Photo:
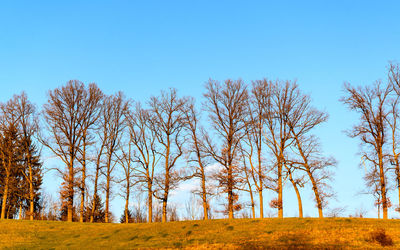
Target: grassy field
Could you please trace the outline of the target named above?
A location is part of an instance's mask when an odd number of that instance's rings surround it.
[[[383,247],[400,249],[400,220],[389,220],[337,218],[322,219],[308,218],[303,219],[293,218],[284,219],[259,219],[255,220],[247,219],[199,221],[192,221],[145,224],[98,224],[37,221],[33,222],[27,221],[16,221],[12,220],[0,221],[0,248],[41,248],[45,249],[54,248],[66,248],[70,249],[87,248],[91,249],[106,248],[120,249],[135,248],[167,248],[210,249],[242,249],[321,248],[325,249],[350,248],[368,248],[373,249]]]

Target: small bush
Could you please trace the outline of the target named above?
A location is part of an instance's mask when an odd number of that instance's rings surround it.
[[[382,246],[393,246],[393,242],[392,238],[388,235],[386,233],[385,229],[381,229],[383,228],[375,230],[370,233],[370,241],[376,242],[380,244]]]

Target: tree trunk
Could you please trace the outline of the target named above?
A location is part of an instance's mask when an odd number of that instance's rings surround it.
[[[205,180],[205,176],[204,169],[202,166],[202,194],[203,208],[204,220],[208,220],[208,209],[207,194]]]
[[[228,213],[229,219],[233,219],[234,217],[233,205],[234,201],[233,192],[233,179],[232,166],[229,166],[228,171]]]
[[[308,174],[312,184],[312,188],[314,193],[317,204],[318,211],[319,215],[319,218],[323,218],[323,211],[322,202],[319,194],[317,185],[314,178],[311,173],[310,171],[307,171]]]
[[[128,224],[129,222],[128,214],[129,204],[130,189],[130,185],[128,183],[127,185],[126,194],[125,209],[125,223]]]
[[[83,143],[83,147],[82,162],[82,177],[80,191],[81,191],[81,195],[80,214],[80,222],[82,223],[84,219],[84,211],[85,195],[85,191],[86,185],[85,187],[86,177],[86,142],[84,139]]]
[[[260,218],[264,218],[263,205],[263,178],[261,159],[261,151],[262,150],[258,149],[258,168],[259,186],[258,192],[259,194],[259,204],[260,214]],[[261,139],[261,136],[260,137]]]
[[[252,218],[255,219],[255,204],[253,194],[251,190],[250,191],[251,202],[252,212]]]
[[[260,209],[260,218],[264,218],[263,207],[263,191],[261,190],[258,191],[259,195]]]
[[[317,184],[312,174],[311,169],[308,163],[307,157],[305,156],[303,151],[300,145],[300,142],[297,136],[295,136],[297,146],[300,154],[303,159],[304,165],[304,166],[312,184],[312,188],[314,193],[319,215],[319,218],[323,218],[323,209],[322,202],[318,188]]]
[[[86,181],[82,180],[81,187],[81,196],[80,213],[80,222],[83,222],[84,220],[84,210],[85,194],[85,182]],[[86,175],[83,171],[82,176],[83,174],[82,179],[85,179],[86,177]],[[85,171],[87,170],[82,170]]]
[[[67,207],[67,220],[68,222],[72,222],[73,220],[73,206],[74,188],[74,175],[73,160],[74,158],[72,152],[70,155],[70,163],[69,167],[68,188]]]
[[[33,177],[32,168],[30,160],[30,154],[29,157],[28,161],[29,175],[29,203],[30,201],[29,214],[30,220],[33,221],[34,217],[34,196],[33,181]]]
[[[94,190],[93,196],[91,213],[90,218],[90,222],[93,223],[94,219],[94,213],[96,208],[96,204],[95,200],[96,202],[97,190],[97,183],[98,173],[96,173],[96,177],[95,181]]]
[[[99,170],[99,162],[96,168],[96,171],[94,183],[94,189],[92,201],[92,208],[90,218],[90,222],[93,223],[94,219],[94,214],[96,207],[96,199],[98,186]]]
[[[379,170],[381,191],[382,201],[383,219],[387,219],[388,218],[387,209],[388,208],[387,203],[386,191],[385,176],[384,170],[383,161],[382,147],[378,147],[379,149],[378,155],[379,161]]]
[[[167,203],[168,199],[167,195],[164,195],[163,203],[162,218],[162,222],[167,222]]]
[[[152,223],[153,219],[153,209],[152,205],[153,201],[152,186],[151,184],[148,184],[148,222],[151,223]]]
[[[22,206],[20,203],[19,208],[19,220],[22,220]]]
[[[106,200],[105,217],[105,223],[108,223],[109,221],[109,205],[110,189],[110,173],[108,169],[107,173],[106,188]]]
[[[30,220],[33,221],[34,219],[34,203],[32,199],[30,202]]]
[[[1,213],[1,219],[5,219],[6,217],[6,207],[8,195],[9,187],[9,178],[10,174],[9,171],[6,170],[6,175],[4,187],[3,197]]]
[[[278,205],[278,218],[283,218],[283,191],[282,174],[282,160],[283,160],[282,156],[279,157],[278,166]]]
[[[300,193],[297,186],[292,177],[292,173],[290,171],[289,174],[289,178],[295,190],[298,202],[299,216],[299,218],[303,218],[303,213],[302,202],[301,198]]]
[[[398,212],[400,212],[400,166],[399,162],[398,155],[395,154],[395,165],[396,163],[395,169],[396,177],[398,192],[399,203]]]
[[[398,188],[399,204],[398,211],[400,214],[400,168],[398,163],[396,167],[397,175]]]
[[[165,171],[166,169],[165,177],[165,181],[164,192],[162,201],[163,201],[162,220],[162,222],[167,222],[167,206],[169,190],[170,180],[169,163],[170,145],[170,140],[168,136],[167,140],[167,144],[165,162]]]

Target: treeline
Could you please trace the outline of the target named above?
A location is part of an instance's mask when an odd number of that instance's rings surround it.
[[[129,99],[120,92],[113,95],[105,95],[95,83],[87,85],[75,80],[48,92],[48,99],[39,115],[24,93],[14,97],[6,103],[1,104],[1,149],[0,192],[2,213],[1,218],[29,217],[33,220],[47,204],[41,196],[42,166],[38,149],[39,145],[52,153],[63,164],[55,169],[63,179],[60,189],[61,206],[51,213],[54,218],[70,221],[91,222],[111,222],[110,203],[116,188],[121,189],[120,195],[125,199],[124,212],[120,220],[125,223],[176,220],[176,209],[168,203],[170,195],[182,182],[193,180],[199,185],[193,192],[201,202],[202,219],[210,219],[212,199],[218,195],[225,194],[227,199],[222,212],[232,219],[246,205],[240,197],[244,195],[250,198],[251,215],[255,219],[257,204],[259,217],[264,218],[264,203],[266,190],[275,194],[269,202],[269,206],[278,210],[278,217],[282,218],[284,209],[283,199],[284,183],[290,183],[297,196],[299,217],[303,216],[301,189],[308,188],[312,191],[320,219],[324,216],[324,210],[333,194],[330,184],[336,162],[334,158],[323,153],[318,137],[314,133],[315,129],[328,120],[328,114],[314,107],[309,96],[302,92],[296,82],[264,79],[245,84],[242,80],[228,80],[221,82],[210,80],[205,84],[204,102],[199,106],[192,97],[180,97],[175,89],[168,89],[142,103]],[[377,206],[383,208],[383,217],[387,219],[389,175],[393,172],[400,192],[400,173],[398,161],[397,137],[398,101],[400,95],[399,66],[391,63],[387,83],[377,82],[369,87],[355,87],[345,84],[345,96],[341,100],[352,109],[360,113],[360,123],[348,134],[361,137],[363,158],[371,171],[365,176],[368,186],[377,199]],[[146,196],[146,212],[140,210],[132,211],[129,206],[132,196],[138,193]]]

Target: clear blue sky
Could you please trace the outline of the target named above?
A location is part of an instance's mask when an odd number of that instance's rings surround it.
[[[316,106],[330,113],[330,121],[318,130],[325,152],[336,157],[339,162],[333,185],[337,195],[337,201],[332,201],[332,206],[347,206],[347,214],[361,207],[370,212],[368,216],[374,216],[371,197],[356,194],[365,187],[362,178],[363,170],[359,168],[358,141],[345,137],[343,130],[350,128],[357,118],[347,111],[339,101],[343,82],[348,81],[353,84],[368,84],[384,76],[388,60],[400,60],[400,2],[394,1],[139,1],[1,1],[0,6],[0,101],[6,101],[14,94],[25,90],[32,101],[40,107],[46,100],[46,92],[63,84],[70,79],[78,79],[84,82],[96,82],[108,95],[119,90],[135,100],[143,100],[167,87],[176,87],[182,95],[191,95],[201,101],[204,82],[209,78],[220,80],[240,77],[247,81],[263,78],[297,79],[302,89],[311,95]],[[297,210],[295,197],[287,191],[285,216],[296,216]],[[304,191],[305,215],[316,216],[316,210],[310,193]],[[56,190],[50,179],[47,174],[45,187],[49,190]],[[393,202],[397,204],[396,193],[392,192]],[[273,195],[267,192],[268,201]]]

